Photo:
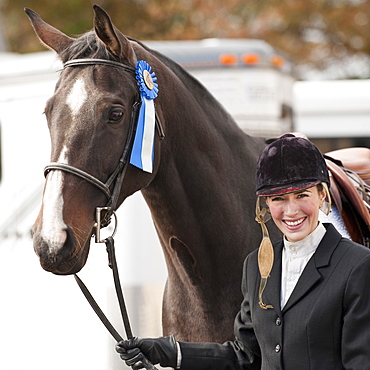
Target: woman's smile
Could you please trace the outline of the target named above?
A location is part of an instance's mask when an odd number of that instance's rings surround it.
[[[301,227],[302,223],[307,219],[305,217],[294,221],[288,220],[283,220],[283,222],[289,227],[287,228],[295,229]]]

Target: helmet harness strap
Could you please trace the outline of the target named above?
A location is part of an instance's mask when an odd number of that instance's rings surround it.
[[[274,260],[274,252],[267,228],[265,224],[271,217],[269,216],[266,207],[260,208],[260,197],[257,197],[256,208],[256,217],[255,219],[261,226],[263,236],[259,247],[258,256],[258,265],[261,277],[259,291],[259,304],[262,309],[274,308],[272,305],[268,305],[263,302],[262,295],[267,283],[267,280],[270,275]]]

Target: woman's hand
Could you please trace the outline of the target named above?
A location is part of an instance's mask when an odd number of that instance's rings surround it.
[[[143,338],[135,337],[128,340],[123,340],[116,344],[116,350],[124,361],[135,370],[142,368],[141,360],[143,359],[143,355],[154,365],[159,363],[163,367],[168,367],[177,368],[177,346],[175,338],[172,336],[168,337],[152,338]]]

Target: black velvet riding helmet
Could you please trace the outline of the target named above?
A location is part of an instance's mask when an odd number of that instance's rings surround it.
[[[284,194],[293,192],[311,187],[323,182],[330,186],[329,175],[325,161],[319,149],[310,141],[301,137],[297,137],[291,134],[286,134],[269,144],[262,153],[258,161],[257,172],[256,193],[260,196],[270,196]]]

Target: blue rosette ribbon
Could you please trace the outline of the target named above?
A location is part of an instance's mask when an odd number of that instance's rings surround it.
[[[146,172],[153,173],[154,153],[155,120],[155,111],[154,100],[158,94],[158,84],[156,83],[157,79],[151,67],[147,62],[141,60],[137,62],[136,69],[136,77],[140,92],[141,101],[141,105],[139,113],[137,127],[130,159],[130,163]]]

